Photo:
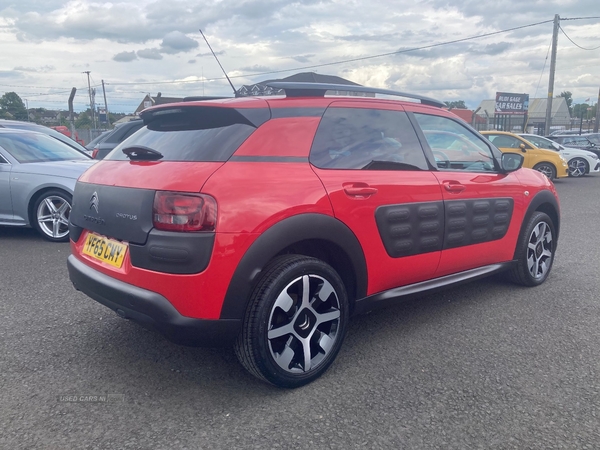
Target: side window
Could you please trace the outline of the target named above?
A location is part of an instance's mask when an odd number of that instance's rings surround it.
[[[488,134],[487,137],[497,148],[512,148],[517,149],[522,142],[514,137],[507,135],[502,135]]]
[[[326,110],[317,130],[310,154],[310,162],[317,167],[327,169],[402,170],[428,170],[427,162],[418,138],[405,112],[387,110],[332,107]]]
[[[467,128],[451,119],[444,117],[416,113],[415,117],[421,128],[437,162],[438,168],[448,170],[458,170],[480,172],[487,172],[495,170],[494,158],[491,150],[487,143]]]

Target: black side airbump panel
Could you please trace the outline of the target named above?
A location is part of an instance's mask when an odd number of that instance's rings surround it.
[[[496,240],[504,237],[508,229],[512,215],[514,203],[512,198],[492,198],[490,199],[454,200],[445,202],[445,212],[446,230],[444,238],[444,249],[459,247],[474,244]]]
[[[379,232],[386,250],[389,256],[395,258],[442,250],[444,231],[444,222],[443,201],[436,202],[412,203],[407,204],[382,206],[376,209],[375,216]]]

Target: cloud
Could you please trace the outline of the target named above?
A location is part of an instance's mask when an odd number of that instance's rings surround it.
[[[213,53],[207,52],[205,53],[200,53],[196,54],[196,57],[214,56],[211,54]],[[217,56],[225,55],[227,51],[223,50],[219,50],[221,51],[216,51],[215,54]]]
[[[239,68],[238,70],[244,72],[255,72],[259,73],[272,71],[273,70],[271,67],[260,65],[256,65],[256,64],[252,66],[247,66]]]
[[[308,54],[304,55],[290,56],[291,59],[301,63],[310,63],[311,59],[315,56],[317,56],[314,54]]]
[[[126,51],[117,54],[113,56],[113,60],[119,62],[130,62],[137,59],[136,53],[135,51],[127,52]]]
[[[16,71],[28,72],[39,73],[46,73],[51,72],[55,70],[55,67],[51,65],[47,65],[38,68],[32,67],[28,67],[18,66],[13,69]]]
[[[159,49],[155,48],[146,48],[148,49],[139,50],[136,52],[138,57],[141,58],[146,59],[159,60],[163,59],[163,57]]]
[[[188,64],[195,64],[197,61],[194,59],[192,59],[188,61]]]
[[[188,51],[198,47],[199,43],[195,40],[186,36],[185,34],[178,31],[174,31],[167,34],[163,39],[161,45],[160,52],[170,54],[174,54]]]

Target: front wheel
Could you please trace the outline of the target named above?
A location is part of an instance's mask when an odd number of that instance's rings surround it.
[[[240,334],[235,344],[236,355],[241,363],[250,373],[279,387],[294,388],[311,382],[323,374],[333,362],[342,345],[349,318],[347,294],[342,280],[332,267],[320,260],[299,255],[285,255],[277,258],[268,265],[251,296]]]
[[[527,286],[536,286],[542,284],[548,276],[552,267],[553,263],[556,246],[556,235],[555,228],[553,223],[547,214],[540,212],[535,212],[529,220],[522,234],[519,238],[515,255],[517,262],[516,266],[511,269],[510,277],[515,283]]]
[[[556,177],[556,170],[552,164],[543,162],[545,163],[540,163],[533,166],[533,169],[539,171],[537,172],[541,172],[549,178],[547,179],[554,180]]]
[[[568,165],[569,176],[574,177],[581,177],[586,175],[589,171],[588,163],[582,158],[577,157],[569,160]]]
[[[71,209],[71,196],[63,191],[57,190],[52,190],[44,193],[35,201],[33,209],[33,225],[38,232],[46,239],[53,242],[64,242],[69,240],[69,230],[68,226]]]
[[[542,173],[547,176],[550,180],[552,180],[556,178],[556,171],[555,167],[551,164],[549,163],[544,162],[537,164],[532,168]]]

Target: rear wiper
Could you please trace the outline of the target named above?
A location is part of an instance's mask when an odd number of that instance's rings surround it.
[[[129,159],[134,160],[157,160],[163,158],[163,154],[156,150],[147,147],[141,146],[128,146],[130,147],[123,148],[122,151]]]

